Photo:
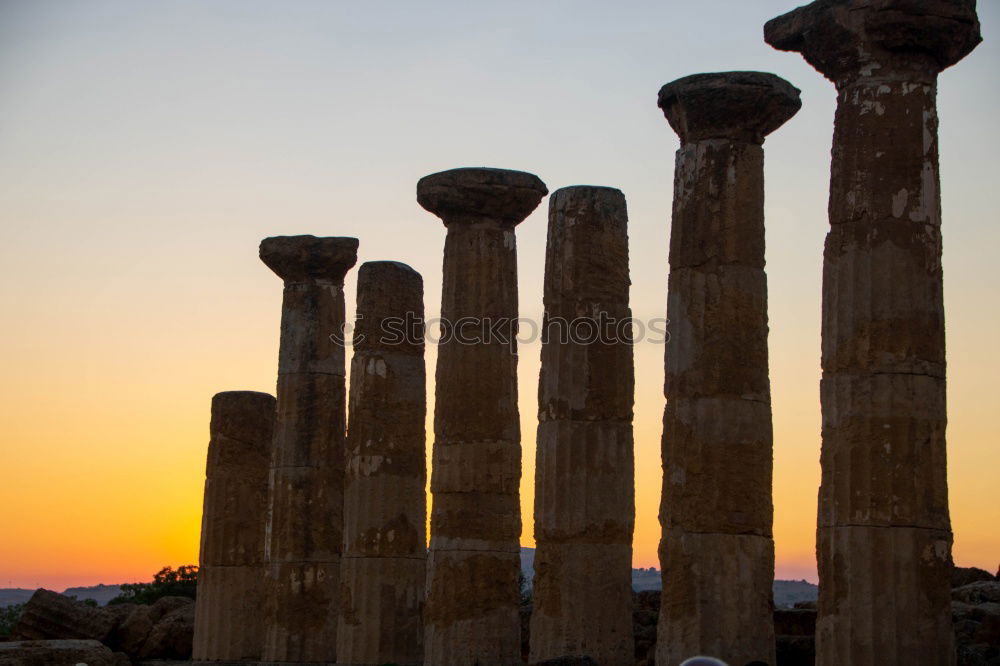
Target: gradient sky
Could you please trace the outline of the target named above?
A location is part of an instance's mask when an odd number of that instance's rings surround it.
[[[634,2],[514,0],[501,3],[382,1],[139,0],[0,0],[0,510],[0,587],[52,587],[148,579],[160,566],[197,562],[210,396],[225,389],[275,390],[281,283],[256,257],[260,238],[282,234],[350,235],[361,239],[359,260],[392,259],[407,262],[425,276],[428,317],[439,313],[444,227],[415,203],[415,183],[422,175],[457,166],[495,166],[536,172],[552,190],[579,183],[622,188],[629,203],[633,310],[641,318],[664,316],[675,137],[655,105],[661,84],[695,72],[750,68],[778,73],[802,89],[804,109],[765,143],[771,367],[775,432],[775,530],[778,577],[815,579],[814,536],[820,438],[819,372],[820,284],[835,93],[833,87],[797,55],[775,52],[761,40],[763,22],[800,4],[794,0],[725,0]],[[956,563],[994,569],[1000,557],[1000,448],[997,260],[1000,226],[993,197],[1000,151],[1000,46],[1000,2],[979,3],[986,43],[940,79],[940,107],[949,375],[949,474]],[[663,347],[646,343],[636,349],[637,566],[657,566]],[[522,316],[540,317],[547,202],[518,228]],[[521,346],[520,379],[524,461],[524,543],[530,545],[538,344]],[[354,314],[354,272],[347,278],[348,314]]]

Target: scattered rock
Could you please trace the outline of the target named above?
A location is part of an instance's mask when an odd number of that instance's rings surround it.
[[[968,603],[961,601],[952,601],[952,610],[958,657],[958,666],[995,666],[1000,663],[1000,603],[993,602],[975,603]],[[969,598],[975,598],[976,594],[965,594]],[[962,589],[972,587],[979,583],[963,587]]]
[[[1000,603],[1000,581],[978,581],[952,590],[952,600],[970,604],[980,604],[989,602],[996,603]]]
[[[190,659],[192,652],[195,611],[195,606],[191,599],[186,599],[187,603],[163,615],[154,625],[138,655],[139,659]]]
[[[113,631],[115,619],[103,609],[93,607],[50,590],[38,589],[27,603],[21,616],[11,634],[11,640],[36,641],[51,639],[90,639],[102,641]]]
[[[88,666],[131,666],[127,655],[113,652],[106,646],[96,640],[31,640],[26,641],[0,642],[0,666],[54,666],[84,664]]]
[[[954,567],[952,571],[952,588],[958,588],[973,583],[983,581],[992,581],[996,578],[987,571],[974,567]]]
[[[115,628],[106,641],[112,648],[128,654],[132,659],[138,659],[143,652],[148,640],[159,621],[178,609],[190,607],[193,615],[194,601],[185,597],[163,597],[151,605],[122,604],[118,607],[112,606],[107,610],[121,614],[120,619]],[[188,654],[191,650],[191,639],[189,639]]]

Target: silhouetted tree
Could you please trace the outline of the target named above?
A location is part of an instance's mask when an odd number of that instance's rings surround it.
[[[178,596],[196,598],[198,572],[199,568],[195,565],[179,566],[175,571],[172,567],[165,567],[155,574],[152,583],[121,584],[121,593],[109,601],[109,605],[124,603],[151,604],[164,596]]]

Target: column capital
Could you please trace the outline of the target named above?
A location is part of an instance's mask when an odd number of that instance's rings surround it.
[[[801,106],[800,91],[784,79],[770,73],[741,71],[697,74],[679,79],[663,86],[659,92],[658,103],[669,123],[684,144],[709,139],[725,139],[762,144],[766,136],[778,128],[798,112]]]
[[[292,283],[325,280],[342,283],[347,271],[354,266],[357,260],[358,239],[349,237],[318,237],[310,235],[280,236],[266,238],[260,243],[259,254],[261,261],[286,282]]]
[[[455,222],[494,220],[508,226],[514,226],[523,221],[539,204],[548,191],[544,183],[536,176],[526,172],[483,167],[479,168],[458,168],[429,175],[421,178],[417,185],[417,201],[424,209],[440,217],[447,226]]]
[[[765,23],[764,40],[776,49],[801,53],[808,63],[839,86],[865,80],[900,79],[910,81],[931,81],[940,72],[965,57],[982,41],[975,0],[817,0]]]

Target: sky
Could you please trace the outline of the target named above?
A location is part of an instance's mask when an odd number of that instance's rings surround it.
[[[664,317],[675,137],[655,104],[660,85],[691,73],[743,69],[775,72],[802,89],[803,109],[765,142],[771,373],[774,419],[776,577],[816,580],[814,540],[819,468],[820,285],[835,94],[833,86],[795,54],[776,52],[762,42],[763,22],[795,7],[796,0],[623,1],[511,0],[504,3],[276,0],[0,0],[0,582],[0,587],[52,587],[147,580],[162,566],[197,562],[211,395],[224,389],[274,392],[282,283],[257,259],[257,243],[266,236],[303,233],[360,238],[359,261],[389,259],[407,262],[425,276],[427,317],[439,314],[444,226],[415,203],[415,184],[422,175],[462,165],[530,170],[554,189],[579,183],[619,187],[628,199],[633,311],[637,318]],[[979,8],[986,43],[940,78],[939,103],[949,377],[949,477],[956,564],[995,569],[1000,559],[1000,421],[995,417],[1000,359],[996,258],[1000,232],[994,198],[1000,138],[995,112],[1000,105],[999,3],[987,0]],[[636,347],[636,499],[635,566],[657,566],[663,346],[646,342]],[[520,348],[519,373],[523,447],[523,544],[531,545],[538,343]],[[521,315],[540,318],[547,210],[546,200],[517,230]],[[355,270],[346,282],[348,315],[354,315]],[[436,351],[429,345],[427,359],[431,390]]]

